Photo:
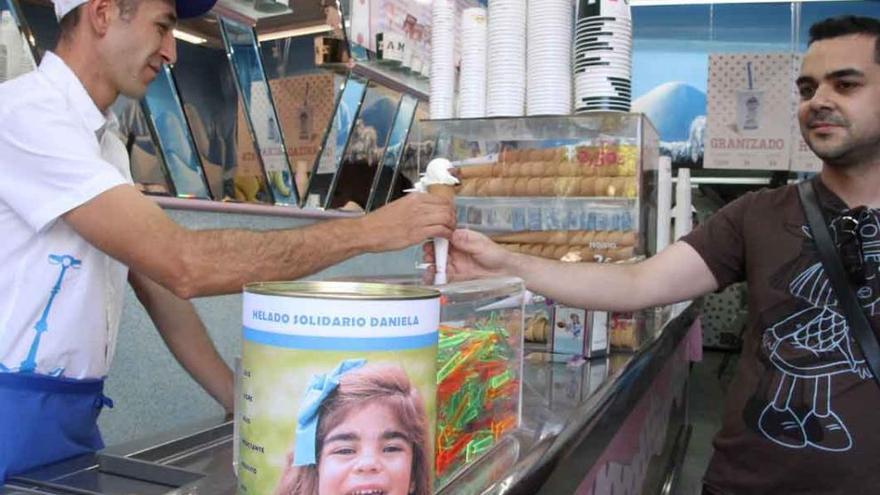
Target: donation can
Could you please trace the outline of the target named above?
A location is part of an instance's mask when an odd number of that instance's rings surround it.
[[[275,282],[246,285],[243,295],[243,336],[237,420],[238,442],[238,493],[258,495],[340,495],[366,493],[431,495],[433,482],[437,347],[441,294],[432,289],[375,283],[337,282]]]

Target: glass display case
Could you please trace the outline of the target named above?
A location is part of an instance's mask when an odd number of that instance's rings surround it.
[[[484,232],[509,249],[554,259],[568,258],[574,261],[619,261],[653,253],[653,220],[656,208],[656,175],[658,156],[657,132],[642,114],[596,113],[582,116],[443,120],[422,122],[417,128],[416,142],[433,143],[433,157],[445,157],[461,168],[456,201],[459,225]]]
[[[440,490],[504,442],[505,438],[520,426],[521,416],[523,353],[523,312],[524,290],[522,281],[517,278],[495,278],[430,286],[441,293],[441,305],[437,368],[437,417],[435,443],[435,487]],[[354,279],[359,282],[374,282],[404,285],[419,285],[421,280],[411,277]]]
[[[500,440],[519,426],[521,419],[521,401],[523,346],[523,286],[521,280],[505,278],[458,283],[435,286],[442,294],[441,322],[438,358],[438,408],[435,467],[438,487],[442,487],[496,446]]]
[[[431,150],[419,163],[419,169],[424,170],[428,160],[437,157],[447,158],[458,167],[461,183],[457,188],[456,205],[458,226],[483,232],[508,249],[544,258],[575,262],[628,262],[654,254],[656,245],[657,175],[659,144],[656,130],[644,115],[608,112],[575,116],[439,120],[419,122],[412,140]],[[640,315],[614,318],[610,336],[616,348],[637,349],[642,340]],[[526,315],[528,340],[545,346],[548,341],[548,323],[553,321],[552,311],[543,304],[535,304]]]

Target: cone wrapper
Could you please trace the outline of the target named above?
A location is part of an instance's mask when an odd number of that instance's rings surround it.
[[[448,239],[442,238],[434,238],[433,240],[435,256],[435,270],[434,284],[438,285],[447,284],[447,276],[446,272],[448,257],[449,243]]]
[[[435,275],[434,284],[439,285],[447,283],[447,277],[446,272],[449,244],[449,240],[442,238],[433,238],[435,257]],[[450,201],[454,201],[455,195],[455,186],[446,184],[433,184],[427,186],[427,192],[432,195],[449,199]]]

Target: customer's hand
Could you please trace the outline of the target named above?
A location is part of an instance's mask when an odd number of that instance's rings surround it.
[[[404,197],[385,206],[361,218],[367,251],[375,252],[397,250],[411,246],[430,238],[438,237],[449,238],[455,227],[455,211],[452,202],[444,198],[422,193],[410,193]]]
[[[500,246],[483,234],[470,230],[460,229],[455,231],[450,241],[447,268],[447,275],[450,281],[457,281],[505,275],[509,273],[514,261],[514,254]],[[426,243],[423,247],[423,258],[425,262],[431,264],[435,263],[433,243]],[[433,280],[435,268],[431,265],[425,278]]]

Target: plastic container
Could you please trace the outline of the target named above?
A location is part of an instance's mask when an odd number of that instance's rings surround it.
[[[523,283],[519,278],[494,278],[481,280],[425,287],[441,293],[440,323],[437,361],[437,426],[435,437],[435,464],[436,488],[441,488],[494,448],[505,437],[519,427],[521,419],[523,344],[523,305],[525,294]],[[411,277],[386,277],[354,280],[406,286],[419,284],[419,280]]]

